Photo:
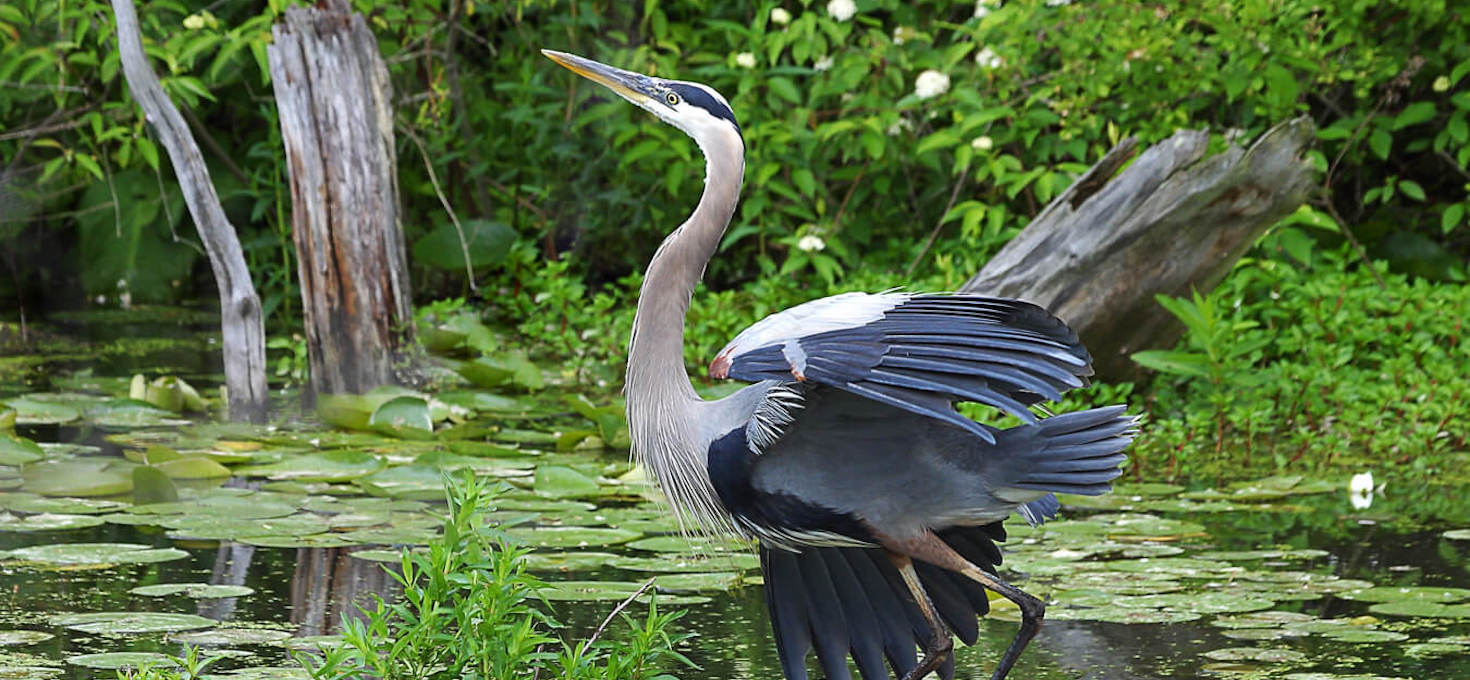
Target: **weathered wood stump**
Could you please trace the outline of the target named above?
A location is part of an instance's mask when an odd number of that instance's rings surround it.
[[[412,343],[413,327],[406,254],[400,222],[390,83],[374,37],[362,16],[351,12],[347,0],[327,0],[314,7],[288,8],[284,22],[275,26],[268,56],[291,181],[293,238],[296,246],[313,393],[359,392],[396,381],[395,365],[400,363]]]
[[[1024,299],[1047,308],[1078,330],[1095,357],[1099,375],[1115,380],[1136,377],[1137,367],[1128,359],[1134,351],[1171,345],[1183,329],[1154,299],[1158,293],[1177,296],[1213,288],[1266,228],[1301,205],[1312,187],[1311,166],[1302,154],[1313,138],[1313,124],[1305,117],[1278,124],[1247,149],[1231,145],[1224,152],[1205,158],[1209,135],[1201,131],[1181,131],[1144,151],[1124,172],[1112,174],[1132,156],[1137,141],[1129,137],[1044,209],[1037,218],[999,252],[963,287],[966,291]]]
[[[165,94],[144,53],[133,0],[111,0],[117,24],[120,61],[129,89],[168,153],[189,210],[205,248],[219,292],[222,333],[222,346],[229,416],[235,420],[258,422],[265,420],[267,396],[263,311],[234,229],[226,218],[199,148],[179,110]]]

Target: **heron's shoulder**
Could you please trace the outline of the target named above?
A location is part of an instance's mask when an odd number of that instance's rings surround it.
[[[857,327],[879,320],[887,312],[907,302],[914,294],[898,291],[879,293],[849,292],[806,302],[769,315],[743,330],[718,353],[717,357],[733,357],[746,351],[775,344],[780,344],[814,334]]]

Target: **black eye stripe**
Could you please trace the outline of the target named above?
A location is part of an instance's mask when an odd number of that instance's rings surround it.
[[[725,105],[701,88],[685,84],[670,84],[669,89],[681,96],[685,103],[703,109],[715,117],[729,121],[736,128],[737,134],[740,129],[738,122],[729,107]]]

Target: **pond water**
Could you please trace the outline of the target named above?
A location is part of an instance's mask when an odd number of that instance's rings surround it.
[[[595,409],[570,407],[554,386],[535,394],[456,390],[439,396],[462,411],[432,439],[389,427],[366,433],[336,430],[311,420],[258,428],[219,424],[200,414],[181,416],[125,399],[133,373],[178,376],[195,385],[216,385],[211,338],[195,333],[198,315],[180,314],[171,321],[107,322],[81,346],[61,341],[87,327],[57,327],[53,352],[0,367],[0,397],[16,414],[15,434],[40,445],[0,444],[0,678],[112,678],[121,653],[179,654],[187,642],[230,657],[212,668],[226,678],[267,667],[260,677],[287,677],[288,648],[331,633],[370,592],[393,597],[393,582],[382,569],[391,547],[419,545],[432,538],[443,470],[468,469],[512,484],[491,515],[534,549],[530,564],[544,579],[565,584],[549,596],[569,635],[585,637],[637,583],[658,574],[662,600],[689,608],[680,628],[697,634],[686,652],[702,668],[680,677],[740,680],[780,677],[753,557],[736,544],[693,547],[679,536],[620,451],[596,445],[617,438]],[[1222,491],[1189,490],[1162,484],[1128,484],[1104,499],[1066,498],[1063,519],[1036,529],[1012,522],[1003,576],[1050,601],[1046,625],[1011,675],[1027,679],[1222,678],[1470,678],[1470,531],[1458,519],[1409,523],[1391,484],[1365,509],[1351,504],[1346,479],[1273,478],[1240,482]],[[976,647],[960,649],[957,678],[985,678],[1016,629],[1015,610],[998,603]],[[415,397],[396,394],[363,407],[412,409]],[[151,497],[161,487],[176,491],[177,502]],[[284,413],[295,408],[289,393],[279,405]]]

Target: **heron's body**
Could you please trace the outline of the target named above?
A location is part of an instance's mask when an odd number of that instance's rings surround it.
[[[716,355],[709,373],[754,383],[724,399],[706,402],[694,392],[683,364],[683,324],[692,294],[734,211],[743,173],[743,140],[725,99],[703,85],[643,77],[571,55],[547,52],[555,61],[609,88],[694,137],[706,157],[706,189],[692,216],[666,239],[648,266],[630,342],[625,391],[634,453],[652,472],[681,518],[705,530],[736,532],[759,541],[773,627],[787,678],[804,678],[806,653],[814,648],[828,678],[846,678],[849,655],[868,679],[888,676],[884,663],[909,680],[936,670],[952,677],[949,631],[972,644],[978,635],[976,617],[988,612],[987,586],[1021,605],[1024,625],[994,674],[1003,677],[1040,623],[1042,603],[995,577],[1004,517],[1016,511],[1035,524],[1055,514],[1055,492],[1102,494],[1116,476],[1135,423],[1118,406],[1039,419],[1027,407],[1086,383],[1091,360],[1073,332],[1047,312],[1028,303],[973,295],[843,294],[799,305],[753,324]],[[953,409],[957,401],[979,401],[1016,416],[1027,424],[1003,430],[969,420]]]

